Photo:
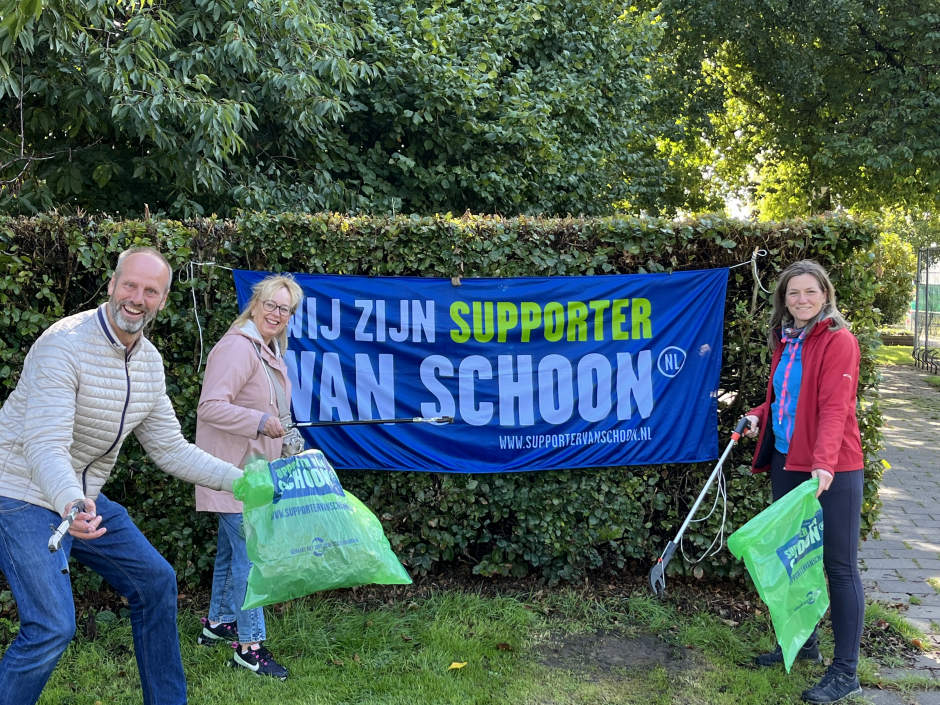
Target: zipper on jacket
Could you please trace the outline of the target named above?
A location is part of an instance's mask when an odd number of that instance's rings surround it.
[[[270,398],[270,403],[272,406],[276,406],[275,391],[271,375],[268,371],[269,366],[264,359],[259,346],[253,339],[252,343],[257,353],[263,370],[268,381]]]
[[[129,374],[129,358],[130,352],[125,350],[124,362],[126,381],[126,396],[124,405],[121,416],[118,433],[116,439],[106,451],[100,456],[88,464],[84,469],[82,473],[82,485],[83,493],[87,496],[86,476],[91,465],[100,460],[113,450],[121,438],[126,415],[129,404],[131,389],[131,382]]]

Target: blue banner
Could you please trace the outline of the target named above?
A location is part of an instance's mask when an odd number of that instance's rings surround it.
[[[325,427],[302,430],[309,444],[322,450],[335,468],[478,473],[705,461],[717,458],[717,393],[722,352],[723,314],[728,272],[727,268],[682,273],[539,278],[463,279],[457,287],[448,279],[295,274],[306,296],[289,323],[289,348],[285,356],[292,384],[292,407],[296,422],[453,416],[454,424],[399,424]],[[235,270],[239,306],[245,307],[253,286],[269,273]]]

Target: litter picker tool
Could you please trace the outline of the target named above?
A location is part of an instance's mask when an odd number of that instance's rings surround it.
[[[421,417],[386,419],[377,419],[338,421],[304,422],[291,424],[286,428],[304,428],[334,426],[367,425],[381,424],[418,423],[439,423],[446,424],[453,423],[454,419],[452,416],[442,416],[438,417]]]
[[[678,532],[674,540],[670,541],[659,559],[649,572],[650,587],[655,595],[661,596],[665,595],[665,570],[691,521],[714,481],[720,475],[723,464],[748,424],[747,416],[743,416],[739,421],[732,434],[731,439],[722,454],[704,487],[700,493]]]
[[[57,552],[61,546],[61,542],[73,522],[79,513],[85,511],[85,505],[83,500],[76,501],[69,513],[62,521],[57,528],[52,525],[49,527],[53,529],[53,533],[48,542],[48,548],[51,553]],[[62,571],[64,573],[69,573],[67,565]]]
[[[48,544],[49,551],[53,553],[60,549],[61,542],[73,522],[79,513],[85,511],[85,505],[83,501],[76,501],[69,513],[62,521],[57,528],[50,526],[53,530],[53,534],[50,538]]]

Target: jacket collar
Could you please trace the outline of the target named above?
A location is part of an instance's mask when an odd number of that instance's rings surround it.
[[[816,336],[823,330],[827,330],[831,322],[831,318],[825,318],[815,323],[809,334],[804,336],[804,342],[807,340]],[[775,336],[779,342],[782,338],[782,326],[774,329]]]
[[[127,349],[125,345],[121,343],[111,323],[106,311],[107,302],[100,305],[96,312],[96,316],[99,326],[111,347],[115,350],[128,357],[141,347],[144,336],[140,335],[132,348]]]
[[[262,336],[256,325],[253,321],[249,320],[235,330],[258,343],[261,348],[265,348],[273,355],[276,360],[281,358],[281,354],[278,341],[274,338],[271,342],[271,346],[265,344]]]

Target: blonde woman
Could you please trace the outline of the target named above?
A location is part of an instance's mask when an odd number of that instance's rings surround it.
[[[272,275],[256,284],[248,305],[209,354],[197,415],[196,446],[243,469],[248,460],[261,456],[269,461],[303,451],[303,442],[296,430],[285,432],[290,423],[290,383],[282,355],[287,343],[287,323],[301,301],[302,289],[290,276]],[[263,608],[242,610],[250,565],[242,525],[242,506],[231,493],[196,488],[196,510],[219,513],[219,532],[209,613],[198,640],[201,645],[237,641],[231,666],[245,668],[255,673],[284,680],[288,675],[288,670],[276,662],[263,643],[266,637]]]

